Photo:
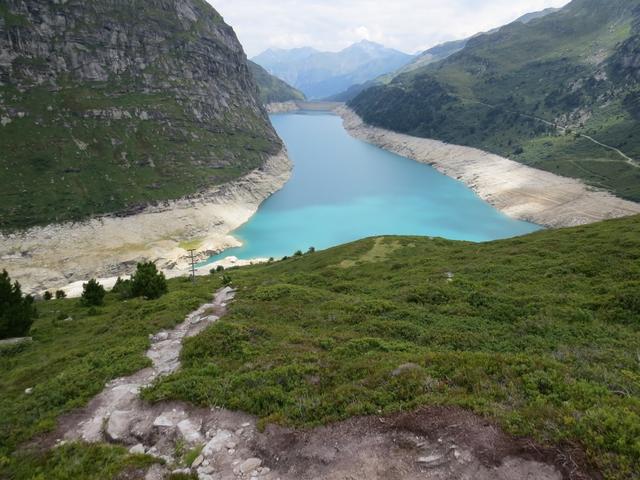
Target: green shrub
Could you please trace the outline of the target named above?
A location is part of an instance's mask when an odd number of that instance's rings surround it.
[[[43,295],[43,299],[46,301],[48,301],[52,300],[53,296],[50,291],[46,291]]]
[[[137,269],[131,280],[131,293],[133,297],[144,297],[148,299],[156,299],[167,293],[168,289],[166,279],[163,273],[158,271],[156,265],[152,262],[146,262],[137,264]]]
[[[132,289],[132,284],[131,280],[124,280],[120,277],[118,277],[116,282],[112,290],[112,292],[118,295],[120,299],[128,299],[133,298]]]
[[[301,250],[297,250],[294,254],[295,257],[298,257],[303,255],[303,252]]]
[[[104,302],[104,298],[106,293],[104,287],[100,284],[95,279],[91,279],[88,283],[83,284],[83,292],[81,298],[81,302],[86,306],[101,306]]]
[[[37,315],[33,297],[29,295],[23,297],[20,284],[16,281],[12,286],[11,280],[5,269],[0,276],[0,339],[25,336],[29,331],[33,322]]]
[[[58,299],[62,299],[66,298],[66,293],[62,290],[57,290],[55,293],[55,298]]]

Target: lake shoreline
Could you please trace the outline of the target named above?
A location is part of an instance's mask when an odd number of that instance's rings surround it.
[[[197,260],[203,260],[218,252],[241,244],[231,233],[251,218],[266,199],[284,186],[291,176],[292,164],[285,147],[279,154],[269,157],[263,166],[236,180],[191,197],[146,207],[142,212],[126,217],[106,216],[76,223],[54,224],[9,234],[0,234],[0,260],[13,279],[19,281],[26,293],[40,293],[46,290],[62,289],[76,297],[83,281],[96,277],[102,279],[108,286],[117,276],[131,274],[139,261],[153,261],[169,278],[188,274],[190,262],[188,249],[195,248]],[[228,261],[226,266],[243,264]]]
[[[616,218],[640,214],[640,204],[619,198],[607,192],[593,189],[576,179],[560,176],[541,170],[474,148],[449,144],[436,140],[411,136],[368,125],[352,110],[344,105],[332,111],[342,118],[344,127],[351,136],[407,158],[430,165],[442,173],[463,183],[473,190],[480,198],[511,217],[549,228],[571,227]]]

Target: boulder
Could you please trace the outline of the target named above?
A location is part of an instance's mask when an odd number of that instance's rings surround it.
[[[134,417],[134,413],[131,411],[122,411],[116,410],[110,415],[106,425],[105,432],[109,440],[116,442],[123,441],[128,435],[130,425]]]
[[[129,453],[134,454],[143,454],[145,453],[145,449],[144,445],[140,444],[137,444],[129,449]]]
[[[250,458],[241,463],[239,467],[239,471],[244,474],[247,474],[261,466],[262,462],[262,460],[254,457],[255,458]]]
[[[192,468],[197,468],[201,466],[203,464],[204,460],[204,456],[201,454],[192,462],[191,467]]]
[[[188,419],[186,419],[179,422],[177,426],[180,433],[186,442],[192,444],[202,442],[203,438],[200,432],[200,425],[195,424],[194,422]]]
[[[414,370],[419,370],[420,366],[414,363],[407,363],[402,365],[401,365],[391,372],[391,377],[396,377],[406,372],[408,372]]]
[[[207,457],[219,452],[224,448],[226,444],[232,437],[232,433],[227,430],[218,430],[213,438],[207,443],[203,449],[203,454]]]

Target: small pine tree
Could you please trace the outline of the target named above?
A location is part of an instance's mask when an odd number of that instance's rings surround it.
[[[22,296],[20,283],[16,282],[12,285],[11,280],[5,269],[0,276],[0,339],[25,336],[29,331],[32,324],[37,315],[37,311],[34,304],[34,300],[32,296]]]
[[[163,273],[158,271],[156,265],[152,262],[146,262],[137,264],[137,269],[131,280],[131,293],[133,297],[144,297],[148,299],[156,299],[167,293],[168,289],[166,279]]]
[[[59,299],[63,299],[66,298],[66,293],[62,290],[57,290],[55,293],[55,298],[59,300]]]
[[[82,303],[87,306],[101,306],[104,302],[104,298],[106,293],[104,287],[100,284],[94,279],[92,279],[87,283],[83,284],[83,291],[81,299]]]
[[[310,246],[307,253],[310,254],[315,253],[316,250],[315,247],[311,246],[311,248]]]
[[[46,291],[43,295],[43,299],[46,301],[48,301],[52,300],[53,296],[50,291]]]
[[[118,295],[120,299],[129,299],[133,297],[132,292],[132,284],[131,280],[124,280],[120,277],[118,277],[112,291]]]
[[[294,255],[294,256],[299,257],[297,256],[302,256],[303,254],[304,253],[300,250],[299,250],[295,252]]]
[[[216,268],[216,272],[223,272],[225,269],[225,267],[221,265],[218,265]]]

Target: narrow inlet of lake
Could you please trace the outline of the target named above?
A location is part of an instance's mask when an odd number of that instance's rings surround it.
[[[233,256],[243,259],[281,257],[311,247],[322,249],[370,236],[385,235],[418,235],[479,242],[516,236],[539,230],[539,226],[510,218],[489,205],[463,184],[440,173],[431,167],[397,155],[351,137],[343,127],[341,117],[328,113],[299,112],[273,115],[271,121],[286,145],[294,165],[292,177],[285,187],[264,202],[258,211],[248,222],[232,234],[244,244],[210,258],[207,263]]]

